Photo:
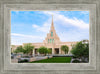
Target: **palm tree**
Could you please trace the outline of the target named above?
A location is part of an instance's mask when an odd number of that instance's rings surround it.
[[[65,53],[66,54],[67,53],[68,55],[69,47],[66,45],[62,45],[61,47],[61,51],[62,49]]]

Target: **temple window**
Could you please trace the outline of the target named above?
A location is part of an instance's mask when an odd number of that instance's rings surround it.
[[[48,42],[49,44],[49,40],[48,38]]]
[[[50,39],[50,43],[52,43],[52,39]]]
[[[54,39],[52,39],[53,44],[54,43]]]
[[[48,43],[54,43],[54,39],[48,39]]]
[[[51,37],[53,37],[53,32],[51,32]]]

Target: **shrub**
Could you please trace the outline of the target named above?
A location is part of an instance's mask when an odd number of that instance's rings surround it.
[[[73,58],[78,58],[75,56],[73,56]]]
[[[17,62],[19,63],[30,62],[26,59],[23,60],[19,61]]]
[[[72,63],[80,63],[80,61],[78,60],[73,60]]]

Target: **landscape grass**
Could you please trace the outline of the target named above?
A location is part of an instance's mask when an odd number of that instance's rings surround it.
[[[54,58],[50,58],[37,61],[29,62],[32,63],[70,63],[72,58],[73,57],[52,57]]]

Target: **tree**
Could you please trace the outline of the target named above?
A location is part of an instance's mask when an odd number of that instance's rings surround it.
[[[17,50],[20,52],[23,52],[23,48],[24,47],[20,46],[18,48],[17,46]]]
[[[16,54],[20,52],[23,52],[23,47],[22,46],[18,46],[15,50],[14,53],[16,53]]]
[[[51,49],[47,49],[48,54],[52,54],[52,50]]]
[[[14,53],[18,54],[16,53],[20,52],[18,50],[14,50]]]
[[[32,52],[34,48],[34,46],[30,43],[27,44],[25,44],[23,48],[23,53],[28,55],[30,52],[32,56]]]
[[[86,58],[89,59],[89,43],[84,43],[81,41],[79,42],[75,45],[73,47],[71,51],[72,54],[76,57],[82,60],[83,61],[85,61]]]
[[[47,48],[43,46],[39,48],[38,51],[40,54],[44,54],[46,57],[46,55],[48,52],[48,48]]]
[[[61,51],[62,49],[65,53],[66,54],[67,53],[68,55],[69,47],[66,45],[62,45],[61,47]]]

